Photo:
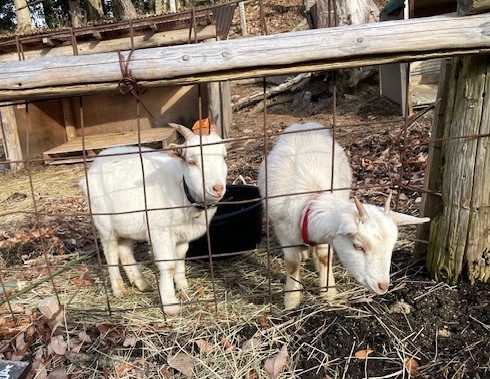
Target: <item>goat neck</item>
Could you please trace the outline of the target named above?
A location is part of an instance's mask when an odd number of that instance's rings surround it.
[[[352,213],[353,209],[353,205],[351,201],[347,200],[342,195],[334,193],[323,193],[316,196],[306,204],[302,217],[302,234],[304,243],[313,245],[320,244],[330,243],[339,230],[339,220],[341,220],[346,212]]]
[[[199,210],[205,210],[206,208],[204,202],[199,203],[194,199],[190,193],[188,186],[186,182],[185,177],[183,177],[183,187],[185,195],[187,199],[191,204],[193,207]],[[216,203],[213,204],[209,204],[208,203],[207,208],[211,208],[218,205]]]

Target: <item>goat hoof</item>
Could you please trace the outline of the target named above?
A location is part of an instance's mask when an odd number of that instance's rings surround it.
[[[294,309],[298,307],[301,301],[301,292],[297,291],[294,292],[286,293],[284,299],[285,309]]]
[[[337,289],[333,288],[329,288],[327,292],[327,290],[323,289],[320,291],[320,295],[326,299],[327,301],[331,301],[335,300],[338,294],[338,293]]]
[[[126,291],[124,285],[121,285],[114,288],[113,289],[113,293],[116,298],[120,298],[124,297]]]
[[[135,283],[134,283],[138,289],[142,292],[148,292],[152,290],[152,285],[145,279],[142,279],[135,281]]]
[[[163,305],[163,309],[165,314],[169,316],[177,316],[180,311],[180,305],[176,304],[172,305]]]
[[[189,288],[189,285],[187,280],[185,279],[177,281],[176,280],[175,285],[177,290],[180,290]]]

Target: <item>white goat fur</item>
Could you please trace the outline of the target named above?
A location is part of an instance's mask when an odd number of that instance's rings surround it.
[[[109,269],[110,282],[115,296],[124,296],[125,289],[118,265],[119,259],[131,283],[143,291],[151,289],[150,284],[142,277],[133,255],[133,246],[135,240],[146,240],[151,242],[155,260],[160,272],[159,286],[164,312],[172,316],[179,312],[180,306],[175,293],[174,282],[177,289],[188,287],[185,275],[185,257],[189,246],[189,242],[198,238],[206,232],[206,219],[204,211],[195,207],[177,208],[191,205],[183,190],[183,177],[195,202],[204,202],[204,193],[208,206],[207,215],[209,223],[217,208],[212,206],[220,200],[224,194],[226,186],[227,168],[225,161],[226,151],[224,144],[220,144],[221,138],[213,131],[208,135],[202,136],[202,162],[201,157],[200,137],[189,131],[183,145],[173,145],[174,151],[173,156],[146,148],[142,148],[148,217],[148,225],[146,218],[141,160],[138,147],[118,147],[105,150],[95,159],[87,174],[88,188],[84,178],[80,184],[86,198],[90,195],[90,205]],[[129,155],[111,156],[107,155],[121,153],[134,153]],[[119,213],[115,214],[96,215],[97,213]]]
[[[283,248],[287,278],[285,286],[285,308],[296,308],[301,301],[300,266],[302,258],[307,256],[307,247],[303,245],[302,232],[302,221],[307,208],[311,207],[308,222],[308,239],[318,245],[313,250],[313,256],[316,268],[319,272],[319,290],[330,299],[336,295],[335,282],[332,271],[332,254],[328,255],[328,244],[336,252],[342,264],[358,282],[377,294],[385,293],[389,287],[391,255],[397,238],[397,225],[419,224],[430,220],[426,218],[419,218],[390,211],[386,211],[374,205],[360,205],[361,211],[349,198],[349,189],[352,184],[352,174],[348,158],[342,147],[336,143],[333,150],[333,140],[329,131],[319,124],[311,122],[302,125],[296,124],[287,127],[284,132],[304,132],[280,135],[277,142],[260,169],[259,176],[259,186],[262,196],[280,196],[268,198],[268,213],[276,235],[282,246],[292,246]],[[291,196],[291,194],[311,191],[327,191],[320,194],[312,193]],[[331,186],[332,160],[332,151],[335,155],[333,173],[333,186]],[[267,166],[267,194],[265,179],[265,162]],[[320,130],[304,131],[311,128],[324,128]],[[360,212],[365,212],[368,217],[361,217]],[[337,189],[345,189],[329,192],[330,188]]]

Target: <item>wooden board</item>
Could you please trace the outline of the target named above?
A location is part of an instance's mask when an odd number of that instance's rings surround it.
[[[130,131],[132,132],[110,133],[86,136],[82,142],[82,137],[78,137],[59,146],[44,152],[43,154],[46,164],[58,164],[83,162],[83,150],[86,150],[86,160],[92,160],[95,154],[99,151],[106,148],[118,146],[134,145],[138,144],[138,131]],[[154,128],[140,131],[140,138],[141,144],[146,144],[154,142],[162,142],[162,147],[166,147],[168,143],[174,142],[177,138],[175,130],[168,128]]]
[[[133,78],[144,86],[177,85],[279,74],[287,74],[417,60],[464,54],[484,54],[490,52],[490,13],[471,16],[459,17],[448,15],[301,31],[233,40],[135,50],[131,57],[129,65]],[[100,54],[43,58],[38,60],[0,63],[0,100],[34,99],[87,94],[118,90],[118,84],[122,77],[119,54],[114,53],[98,53]],[[129,52],[123,52],[124,60],[128,60]]]

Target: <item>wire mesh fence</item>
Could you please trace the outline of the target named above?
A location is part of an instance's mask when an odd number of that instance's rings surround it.
[[[17,342],[15,352],[7,357],[13,359],[29,349],[29,338],[62,331],[66,334],[64,341],[44,337],[59,356],[66,357],[66,350],[77,353],[71,359],[73,377],[83,377],[76,367],[89,367],[89,377],[107,376],[104,367],[115,367],[114,377],[136,377],[152,372],[153,377],[167,377],[168,366],[184,374],[188,361],[179,366],[174,359],[181,353],[195,350],[213,357],[194,362],[195,371],[202,370],[200,377],[244,377],[254,371],[259,378],[269,372],[261,365],[268,357],[260,346],[267,345],[277,350],[289,342],[290,335],[318,313],[352,308],[356,304],[371,304],[373,296],[355,282],[336,260],[334,267],[338,294],[328,307],[318,293],[326,288],[319,288],[316,270],[309,261],[302,263],[301,291],[304,299],[292,322],[271,316],[283,312],[284,283],[287,276],[282,250],[305,245],[281,246],[270,224],[269,201],[281,196],[292,202],[298,197],[347,190],[364,202],[382,206],[393,191],[393,208],[406,214],[418,215],[423,193],[435,193],[423,188],[429,148],[446,139],[431,136],[432,113],[436,104],[430,105],[414,114],[397,115],[398,108],[369,91],[361,109],[354,104],[360,97],[341,96],[337,73],[323,73],[333,88],[329,101],[312,113],[284,114],[281,107],[270,108],[266,78],[248,87],[246,91],[259,91],[263,104],[260,113],[236,112],[232,125],[219,131],[224,140],[205,145],[205,121],[208,116],[205,91],[201,84],[193,94],[192,105],[197,111],[195,132],[201,142],[189,147],[175,141],[146,143],[142,137],[152,113],[143,94],[131,100],[136,143],[133,151],[115,151],[99,159],[124,163],[118,166],[128,181],[139,182],[144,206],[136,209],[95,212],[80,190],[79,184],[84,182],[89,192],[91,187],[88,172],[96,155],[104,149],[87,149],[85,119],[94,109],[85,107],[88,97],[70,99],[77,114],[76,133],[82,144],[79,153],[60,156],[29,154],[37,142],[31,138],[37,126],[31,111],[40,104],[30,101],[16,105],[16,121],[22,124],[25,158],[18,161],[2,158],[0,165],[23,164],[24,169],[16,174],[1,172],[0,249],[2,261],[0,265],[2,320],[12,331],[11,339],[21,336],[26,345]],[[311,120],[319,122],[348,155],[354,178],[352,186],[311,191],[300,190],[272,196],[257,191],[258,172],[287,125]],[[217,145],[228,145],[226,191],[218,204],[209,201],[203,192],[202,201],[192,201],[185,194],[185,179],[177,182],[181,185],[177,203],[157,208],[150,206],[148,186],[154,185],[144,162],[153,152],[184,164],[183,159],[175,156],[175,150],[198,149],[203,161],[190,163],[201,167],[200,174],[205,184],[208,163],[203,149]],[[203,217],[206,227],[199,245],[191,243],[190,252],[185,258],[155,258],[153,241],[161,236],[150,231],[151,215],[176,212],[194,212],[195,218]],[[108,263],[94,217],[128,215],[143,231],[132,246],[137,262]],[[336,361],[316,347],[314,338],[297,345],[293,355],[313,362],[310,367],[301,366],[295,358],[289,377],[295,377],[295,371],[303,376],[336,373]],[[162,300],[162,263],[183,261],[189,284],[188,288],[177,288],[179,313],[170,317],[165,311],[170,304]],[[137,264],[147,284],[142,292],[125,277],[126,294],[116,298],[108,273],[116,265],[130,272]],[[427,240],[417,239],[414,228],[402,229],[395,250],[412,250],[415,242],[425,244]],[[416,354],[414,346],[403,347],[403,341],[398,341],[404,356]],[[261,331],[243,332],[252,320],[262,326]],[[403,359],[392,358],[392,367],[404,371]],[[226,352],[235,350],[240,343],[240,357],[231,358]],[[213,233],[213,220],[218,220],[223,228]],[[223,363],[206,372],[210,360]],[[394,281],[390,292],[404,285],[401,281]],[[329,326],[321,324],[319,335],[326,334]],[[125,364],[135,356],[140,357],[140,363]],[[94,325],[99,333],[97,341],[92,341]],[[214,218],[206,216],[216,207],[218,212]],[[333,153],[328,162],[335,168],[335,157]],[[317,126],[297,133],[316,132]],[[103,360],[118,358],[117,365]],[[478,138],[484,136],[468,135],[457,138]],[[247,334],[247,348],[240,333]],[[138,165],[127,166],[129,157]],[[254,212],[251,218],[244,218],[245,212]],[[369,311],[356,309],[361,317]],[[233,90],[244,92],[237,83]],[[33,324],[37,332],[26,331]],[[70,337],[74,343],[64,346]],[[211,347],[202,342],[212,340]],[[238,217],[235,223],[227,217]],[[92,333],[80,334],[90,329]]]

